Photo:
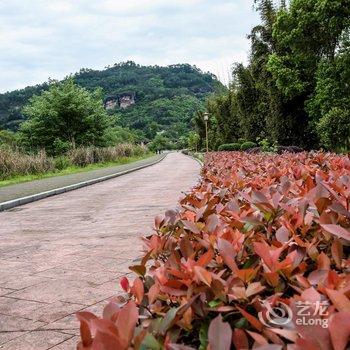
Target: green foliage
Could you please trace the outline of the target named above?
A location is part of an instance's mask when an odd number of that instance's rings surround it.
[[[244,151],[257,146],[256,143],[249,141],[245,141],[247,142],[242,143],[240,147],[241,150]]]
[[[0,147],[4,147],[4,146],[13,148],[17,146],[18,142],[18,138],[16,134],[10,131],[6,130],[0,130]]]
[[[247,140],[267,140],[262,149],[270,151],[276,149],[277,144],[283,146],[299,146],[305,149],[317,148],[321,144],[332,149],[344,148],[348,141],[346,125],[342,130],[340,123],[336,133],[344,139],[331,142],[326,140],[326,130],[330,130],[329,122],[337,114],[341,120],[350,104],[350,0],[290,0],[288,4],[269,0],[254,0],[262,22],[253,28],[250,33],[251,49],[248,65],[235,64],[233,70],[233,80],[228,90],[209,97],[206,108],[210,114],[209,129],[210,148],[215,149],[220,144],[233,142],[243,138]],[[200,145],[204,146],[205,134],[204,124],[198,114],[194,120],[197,132],[200,136]]]
[[[24,109],[24,113],[28,119],[21,125],[20,132],[22,142],[30,150],[43,148],[50,154],[60,154],[72,147],[83,145],[89,145],[104,146],[104,141],[105,133],[109,125],[109,119],[104,109],[101,97],[101,91],[97,90],[91,93],[75,84],[72,77],[60,83],[53,82],[48,90],[43,92],[41,95],[33,97]]]
[[[169,150],[173,148],[173,147],[169,139],[163,134],[160,133],[155,136],[155,137],[152,141],[148,146],[148,148],[152,151],[157,152],[165,150]]]
[[[346,151],[350,149],[350,114],[349,109],[345,110],[337,107],[334,107],[326,114],[320,119],[316,127],[319,134],[322,145],[328,149],[331,149],[339,151]]]
[[[142,131],[144,136],[145,141],[153,139],[158,132],[163,132],[168,139],[175,143],[179,140],[181,136],[187,136],[188,132],[191,127],[191,121],[196,111],[202,107],[203,102],[195,96],[186,95],[182,96],[176,96],[172,98],[158,98],[152,101],[141,103],[137,103],[133,106],[122,111],[118,110],[119,119],[122,126],[132,128],[132,129]]]
[[[191,150],[197,151],[198,149],[200,138],[200,137],[197,133],[192,131],[192,132],[189,133],[187,142],[188,146]]]
[[[73,165],[72,164],[72,163],[68,157],[64,155],[60,156],[59,156],[55,158],[54,159],[54,167],[59,171],[63,170]]]
[[[237,151],[241,149],[241,145],[238,143],[232,143],[228,144],[223,144],[218,147],[218,151]]]
[[[120,126],[114,126],[107,129],[104,135],[104,142],[107,146],[111,146],[123,143],[136,143],[142,141],[144,135],[140,132],[135,131],[137,130],[132,130],[128,128],[124,128]]]
[[[113,110],[107,110],[113,125],[119,129],[108,132],[105,142],[110,142],[128,141],[134,140],[147,142],[153,139],[158,132],[163,132],[178,149],[187,142],[188,133],[193,126],[192,121],[193,115],[204,107],[205,99],[209,94],[223,89],[222,84],[211,73],[204,73],[194,66],[186,64],[171,65],[167,67],[153,66],[141,66],[131,62],[116,64],[101,71],[88,69],[83,69],[72,77],[75,83],[91,92],[101,87],[101,98],[105,99],[110,97],[117,98],[120,93],[131,92],[135,94],[135,104],[125,109],[117,107]],[[17,130],[20,122],[24,120],[23,107],[33,95],[38,95],[50,88],[51,83],[0,94],[0,125],[8,129]],[[136,130],[136,135],[126,135],[131,130]],[[127,128],[124,133],[119,127]],[[180,141],[181,136],[185,137]]]
[[[278,146],[276,142],[273,143],[271,142],[266,138],[262,139],[258,139],[258,143],[260,148],[263,152],[277,152],[278,148]]]

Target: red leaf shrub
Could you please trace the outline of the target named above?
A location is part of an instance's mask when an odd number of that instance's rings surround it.
[[[130,282],[123,277],[121,284],[127,295],[112,300],[102,320],[89,313],[80,313],[82,339],[79,349],[171,349],[175,350],[196,349],[245,349],[249,348],[343,350],[349,345],[350,325],[350,258],[350,161],[348,157],[321,153],[309,153],[274,155],[266,154],[245,154],[237,152],[207,154],[200,184],[180,202],[181,208],[178,212],[170,211],[155,219],[155,233],[143,239],[147,250],[141,264],[130,268],[141,276]],[[119,301],[123,298],[129,300],[125,306]]]

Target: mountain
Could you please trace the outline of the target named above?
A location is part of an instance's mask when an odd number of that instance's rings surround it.
[[[157,66],[142,66],[130,61],[128,62],[120,63],[102,70],[82,69],[72,76],[77,84],[90,90],[101,88],[104,100],[109,113],[117,116],[118,123],[122,126],[140,130],[148,138],[153,138],[157,132],[168,133],[170,137],[175,138],[187,132],[194,112],[203,107],[205,98],[210,94],[223,89],[223,85],[210,73],[204,73],[196,67],[188,64],[178,64],[165,67]],[[49,87],[49,82],[44,84],[0,94],[0,128],[16,130],[23,119],[22,108],[34,94],[39,94]]]

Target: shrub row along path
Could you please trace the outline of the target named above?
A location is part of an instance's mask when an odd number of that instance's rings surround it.
[[[121,276],[129,272],[128,267],[139,256],[142,245],[139,237],[152,231],[155,216],[168,209],[175,208],[182,191],[188,191],[197,182],[200,166],[196,161],[179,153],[171,153],[158,164],[111,180],[45,199],[0,213],[0,349],[36,349],[75,349],[78,338],[79,326],[74,314],[77,310],[88,310],[101,315],[102,310],[107,301],[120,289],[118,282]]]

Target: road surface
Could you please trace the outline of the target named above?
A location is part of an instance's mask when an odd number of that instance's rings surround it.
[[[188,191],[197,182],[200,166],[196,161],[179,153],[171,153],[161,162],[150,167],[101,183],[29,204],[0,213],[0,349],[36,349],[75,349],[78,338],[78,325],[74,313],[79,310],[89,310],[101,315],[103,307],[111,296],[119,289],[118,281],[121,276],[129,272],[127,267],[141,255],[140,235],[151,233],[154,217],[167,209],[175,208],[182,191]]]

